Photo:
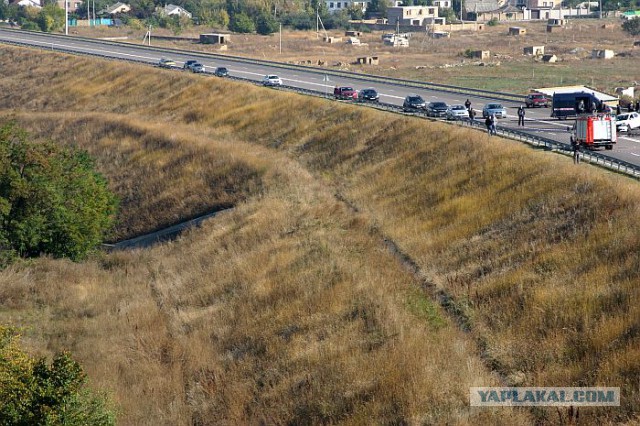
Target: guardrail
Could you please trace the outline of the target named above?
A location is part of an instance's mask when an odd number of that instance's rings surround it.
[[[263,65],[281,69],[300,70],[317,74],[348,78],[370,82],[380,82],[386,84],[391,84],[401,87],[430,90],[461,94],[470,96],[504,100],[505,101],[522,102],[524,94],[517,94],[501,92],[428,82],[401,79],[392,77],[367,74],[365,75],[351,71],[335,70],[295,64],[249,58],[224,54],[189,51],[180,50],[168,47],[161,47],[149,46],[83,37],[73,36],[73,40],[78,40],[115,46],[130,45],[152,51],[156,51],[165,54],[169,52],[182,55],[187,54],[196,58],[221,59],[250,64]],[[1,29],[4,31],[20,33],[31,33],[42,35],[41,33],[24,30],[10,29]],[[71,37],[59,34],[46,34],[49,36],[64,39]]]
[[[526,143],[533,146],[542,146],[550,150],[564,154],[572,155],[573,151],[570,145],[539,136],[508,128],[497,126],[497,134],[504,137]],[[640,178],[640,166],[600,154],[594,151],[583,150],[580,154],[581,160],[634,178]],[[297,93],[329,99],[333,99],[333,94],[314,90],[282,85],[275,88]],[[78,52],[70,49],[55,49],[52,45],[52,50],[66,53],[93,56],[114,60],[122,60],[135,63],[158,66],[145,61],[134,59],[115,58],[105,55]],[[351,102],[355,105],[364,105],[382,110],[398,113],[404,113],[401,106],[386,103],[358,102]],[[457,124],[484,128],[484,123],[478,120],[458,120]],[[261,83],[247,78],[232,76],[228,76],[223,78],[261,85]],[[12,41],[12,42],[0,41],[6,44],[34,47],[28,43]],[[249,60],[241,57],[242,61],[262,64],[267,63],[271,65],[271,61]],[[426,116],[426,113],[416,112],[411,114],[435,121],[443,121]],[[205,55],[193,54],[194,57],[205,57],[218,56],[229,59],[223,55]],[[174,49],[155,49],[165,53]],[[213,75],[211,71],[206,71],[202,74]],[[274,63],[284,69],[283,63]],[[185,52],[175,50],[176,53],[185,54]],[[48,50],[48,46],[40,47]],[[175,67],[174,69],[182,70],[182,68]],[[121,45],[123,43],[112,43]],[[110,42],[103,42],[109,45]],[[86,39],[92,41],[96,39]]]

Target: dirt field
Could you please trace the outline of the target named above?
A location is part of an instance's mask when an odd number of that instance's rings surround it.
[[[640,82],[640,49],[633,49],[634,38],[621,30],[621,21],[615,18],[605,20],[583,19],[570,21],[565,30],[547,33],[545,22],[517,23],[528,31],[522,36],[507,36],[509,24],[502,24],[479,31],[452,32],[450,39],[432,39],[425,34],[413,33],[409,48],[383,46],[381,38],[383,31],[365,33],[360,39],[364,46],[352,46],[345,43],[326,44],[315,32],[283,31],[281,53],[279,33],[270,36],[231,34],[226,54],[299,63],[321,63],[330,68],[471,87],[526,93],[532,88],[562,85],[583,84],[612,93],[616,87],[627,87]],[[122,28],[103,28],[97,29],[77,28],[78,35],[97,37],[128,37],[128,42],[141,43],[145,32]],[[216,48],[187,41],[169,41],[155,40],[153,44],[188,50],[218,52]],[[559,62],[552,64],[544,63],[522,53],[525,46],[545,46],[545,53],[557,55]],[[466,50],[490,50],[491,58],[483,62],[465,57]],[[615,58],[607,60],[591,59],[592,49],[612,49],[616,54]],[[354,65],[356,58],[362,56],[379,56],[379,66]],[[200,33],[215,31],[208,28],[194,27],[179,36],[197,38]],[[155,35],[173,36],[168,30],[157,29]],[[331,31],[331,36],[344,36],[343,32]]]

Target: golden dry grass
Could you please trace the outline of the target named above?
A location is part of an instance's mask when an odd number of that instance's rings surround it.
[[[527,419],[506,417],[523,413],[474,411],[465,406],[468,385],[496,383],[478,361],[478,352],[511,384],[556,386],[597,385],[621,386],[623,408],[582,411],[582,423],[613,423],[637,417],[640,406],[637,389],[640,238],[635,223],[640,195],[636,182],[585,166],[575,167],[569,159],[531,149],[470,130],[216,80],[149,70],[146,77],[163,91],[165,78],[181,82],[174,99],[140,90],[136,98],[118,97],[108,104],[90,82],[80,90],[72,78],[53,74],[52,67],[35,67],[28,72],[64,89],[68,95],[49,107],[42,104],[47,95],[32,86],[24,89],[32,107],[50,111],[126,113],[127,120],[167,123],[165,129],[187,134],[214,151],[235,148],[244,164],[262,164],[262,192],[243,203],[238,210],[177,241],[146,252],[115,254],[81,265],[44,260],[0,273],[2,320],[41,326],[30,333],[35,347],[71,346],[101,385],[115,390],[123,406],[125,423],[148,418],[161,422],[221,419],[220,423],[255,422],[328,422],[365,423],[369,420],[439,423],[520,423]],[[454,305],[472,327],[470,335],[462,335],[423,292],[416,293],[416,282],[381,244],[381,235],[389,237],[420,266],[423,277],[452,296]],[[135,84],[136,66],[53,56],[54,60],[77,64],[101,82],[99,69]],[[12,58],[25,50],[6,49],[0,93],[10,91],[25,73]],[[359,207],[355,214],[330,195],[336,191]],[[538,422],[556,422],[556,411],[535,411]],[[145,405],[125,392],[131,386],[152,401]],[[47,63],[49,56],[29,53],[37,63]],[[98,359],[93,350],[99,348],[110,356]],[[21,106],[7,96],[7,105]]]

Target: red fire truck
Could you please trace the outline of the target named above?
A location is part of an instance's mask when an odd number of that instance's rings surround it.
[[[617,141],[616,124],[616,120],[615,115],[609,114],[582,114],[577,117],[574,125],[572,129],[571,141],[572,145],[577,144],[589,148],[601,147],[604,146],[606,150],[611,150]]]

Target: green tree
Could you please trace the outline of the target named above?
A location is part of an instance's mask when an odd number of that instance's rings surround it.
[[[46,253],[58,257],[68,257],[75,260],[83,258],[91,250],[100,244],[106,231],[112,226],[117,204],[115,197],[108,189],[106,180],[94,170],[94,163],[87,153],[75,149],[59,147],[52,143],[34,143],[29,141],[27,133],[12,121],[0,127],[0,246],[5,245],[21,256],[30,257]]]
[[[250,33],[256,30],[254,23],[248,15],[244,13],[237,13],[231,18],[230,22],[229,27],[232,31],[240,33]]]
[[[265,35],[273,34],[279,30],[279,24],[272,15],[266,13],[262,13],[257,17],[256,22],[256,30],[258,34]]]
[[[56,5],[58,4],[46,4],[40,11],[38,18],[38,23],[42,31],[46,32],[50,32],[60,30],[64,27],[65,11]]]
[[[637,18],[630,19],[625,21],[622,25],[623,30],[634,36],[640,35],[640,17],[635,17]]]
[[[86,377],[80,365],[65,352],[56,355],[50,365],[43,359],[34,360],[22,351],[19,346],[19,337],[13,329],[0,326],[0,425],[64,425],[68,426],[83,425],[115,425],[115,416],[104,396],[94,395],[86,386]]]

